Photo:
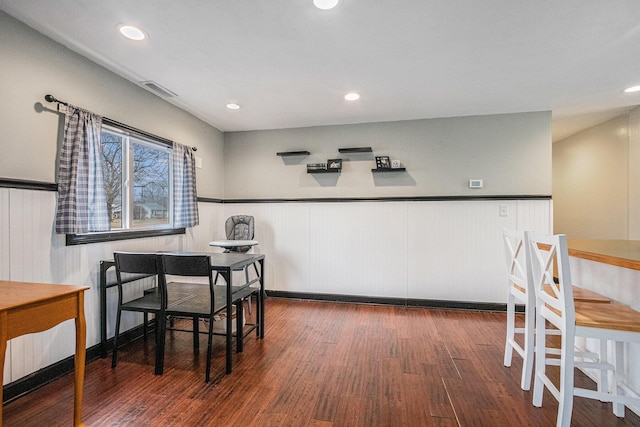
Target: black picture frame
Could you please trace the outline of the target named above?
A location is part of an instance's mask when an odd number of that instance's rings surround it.
[[[328,159],[327,162],[327,169],[330,170],[341,170],[342,168],[342,159]]]
[[[391,168],[391,164],[389,156],[376,156],[376,167],[379,169],[389,169]]]

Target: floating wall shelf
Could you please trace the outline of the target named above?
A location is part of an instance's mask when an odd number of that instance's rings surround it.
[[[372,148],[370,147],[354,147],[350,148],[340,148],[338,149],[339,153],[365,153],[372,152]]]
[[[339,173],[342,171],[338,169],[319,169],[317,170],[307,170],[307,173],[313,174],[320,173]]]
[[[406,168],[404,167],[400,167],[402,168],[376,168],[372,169],[372,172],[376,173],[395,172],[399,172],[406,171]]]
[[[289,156],[297,156],[310,155],[310,152],[308,151],[287,151],[285,152],[277,152],[276,154],[279,156],[284,156],[282,157]]]

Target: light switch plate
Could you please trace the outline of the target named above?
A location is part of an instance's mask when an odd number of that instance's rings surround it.
[[[481,179],[470,179],[469,182],[469,188],[476,189],[484,188],[483,187],[483,180]]]

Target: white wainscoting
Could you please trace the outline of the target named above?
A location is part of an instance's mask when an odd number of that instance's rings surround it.
[[[82,285],[90,287],[85,293],[85,312],[87,323],[87,348],[99,343],[99,295],[98,284],[99,260],[112,259],[114,250],[134,251],[157,250],[187,250],[187,236],[171,236],[73,246],[65,246],[65,237],[54,234],[54,220],[57,196],[56,192],[1,188],[0,193],[0,214],[1,238],[0,273],[3,280]],[[18,337],[9,342],[5,360],[4,384],[12,382],[72,355],[75,348],[75,327],[73,321],[67,321],[45,332]],[[112,336],[115,319],[115,288],[109,291],[108,318],[108,336]],[[137,313],[124,313],[123,318],[123,331],[141,323],[142,315]],[[150,285],[140,282],[139,289]]]
[[[503,227],[534,229],[540,232],[551,232],[551,200],[347,202],[200,203],[200,225],[190,230],[183,236],[170,236],[72,246],[65,246],[65,238],[53,232],[57,192],[0,188],[0,276],[6,280],[85,285],[90,287],[85,296],[85,310],[87,321],[87,348],[99,343],[99,297],[98,282],[99,260],[112,258],[113,251],[187,250],[213,252],[218,250],[208,246],[208,241],[225,238],[224,221],[233,214],[254,215],[256,222],[256,238],[260,243],[253,251],[266,254],[265,275],[266,289],[293,292],[339,294],[346,295],[504,303],[505,299],[505,268],[501,235]],[[17,338],[9,343],[5,366],[5,383],[12,382],[72,355],[74,348],[74,327],[72,322],[66,322],[48,331]],[[112,337],[115,315],[115,288],[108,292],[108,337]],[[141,314],[126,312],[122,322],[125,330],[141,323]],[[507,206],[508,216],[500,216],[501,205]],[[139,290],[151,285],[141,281]]]
[[[403,298],[502,303],[506,301],[505,286],[506,273],[501,235],[503,227],[535,230],[546,233],[551,232],[551,200],[336,202],[228,203],[223,205],[214,238],[224,238],[223,222],[228,216],[239,214],[254,215],[256,223],[256,238],[260,243],[254,250],[266,254],[265,275],[267,289],[280,291]],[[507,206],[507,216],[500,216],[500,206]],[[206,221],[201,211],[201,222]],[[196,250],[206,249],[196,246]]]
[[[10,267],[9,222],[9,194],[10,190],[6,188],[0,188],[0,280],[8,280],[10,277]],[[3,373],[4,383],[10,382],[6,379],[10,377],[11,367],[8,358],[11,353],[12,341],[7,342],[6,359]]]

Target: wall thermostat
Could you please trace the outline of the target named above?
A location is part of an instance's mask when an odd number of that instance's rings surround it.
[[[469,188],[476,189],[484,188],[483,187],[483,180],[481,179],[470,179],[469,182]]]

